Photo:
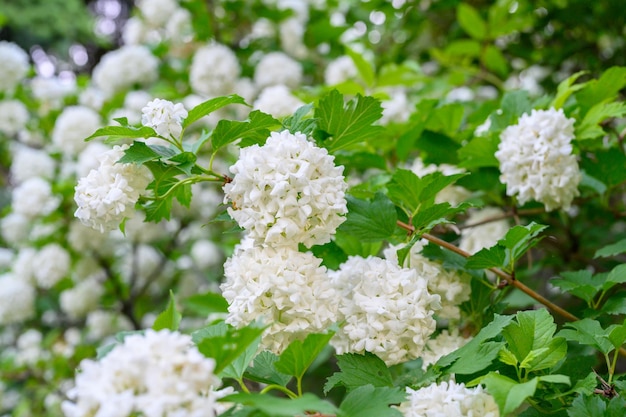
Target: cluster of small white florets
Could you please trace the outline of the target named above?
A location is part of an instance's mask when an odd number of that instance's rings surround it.
[[[70,106],[65,108],[57,118],[55,124],[52,134],[52,141],[56,147],[60,149],[65,156],[76,157],[88,144],[84,139],[94,133],[102,124],[101,118],[93,109],[83,106]]]
[[[147,47],[139,45],[125,45],[118,49],[105,54],[93,71],[93,80],[96,86],[109,96],[119,91],[121,91],[135,84],[139,84],[143,85],[155,81],[158,75],[158,71],[159,61],[150,51]]]
[[[75,216],[85,224],[101,231],[112,230],[119,226],[124,218],[131,218],[134,213],[134,207],[140,196],[152,179],[148,168],[140,165],[116,162],[122,158],[129,145],[115,146],[115,147],[101,156],[99,168],[90,172],[87,176],[80,179],[77,185],[74,199],[78,206]]]
[[[507,127],[501,134],[501,141],[495,154],[500,164],[501,180],[507,187],[507,196],[517,196],[520,205],[532,200],[542,202],[548,211],[560,208],[569,209],[573,198],[579,195],[578,185],[582,178],[575,155],[573,155],[571,142],[574,137],[574,119],[566,117],[562,109],[552,109],[546,110],[534,110],[529,114],[522,115],[517,124]]]
[[[2,100],[0,103],[0,132],[1,132],[9,136],[13,136],[19,133],[25,127],[29,117],[29,112],[25,105],[20,100]]]
[[[0,73],[3,75],[0,78],[0,91],[4,92],[13,90],[21,80],[23,80],[27,73],[29,68],[29,58],[27,53],[17,45],[13,43],[5,41],[0,41]]]
[[[292,94],[289,88],[283,85],[274,85],[263,89],[259,94],[253,106],[254,108],[278,118],[285,117],[292,114],[300,107],[304,105],[303,102]]]
[[[182,122],[189,115],[182,103],[173,103],[169,101],[157,98],[149,102],[142,110],[142,125],[151,127],[160,135],[167,138],[179,138],[182,132]]]
[[[237,248],[234,255],[225,262],[224,269],[225,281],[221,286],[222,294],[229,304],[229,314],[226,322],[240,328],[259,319],[270,326],[264,333],[261,346],[278,354],[294,340],[303,339],[308,333],[325,331],[336,319],[336,293],[328,277],[326,268],[320,265],[322,259],[315,258],[310,252],[302,253],[292,248],[284,246],[275,248],[271,247],[256,246],[250,241],[244,241],[243,248]]]
[[[35,304],[36,290],[28,281],[15,276],[10,273],[0,275],[0,325],[7,325],[24,321],[33,317],[35,313]]]
[[[344,167],[334,165],[334,157],[328,154],[327,150],[319,148],[312,143],[301,133],[292,134],[287,131],[279,133],[273,132],[263,146],[256,145],[240,149],[240,158],[230,169],[234,176],[231,182],[224,185],[225,201],[234,203],[227,211],[240,226],[248,231],[248,236],[260,242],[272,245],[296,245],[301,242],[308,247],[329,242],[336,229],[345,219],[344,215],[347,211],[345,192],[347,185],[342,174]]]
[[[413,245],[405,261],[404,267],[409,268],[415,271],[419,277],[426,280],[429,293],[440,295],[441,301],[441,309],[436,312],[437,317],[444,319],[458,319],[461,317],[460,310],[460,304],[470,299],[471,290],[470,281],[470,275],[459,273],[457,271],[445,269],[442,265],[443,264],[430,260],[421,254],[425,241],[421,241]],[[384,254],[387,259],[398,264],[397,250],[401,248],[399,245],[385,249]]]
[[[325,84],[330,86],[342,83],[354,78],[358,75],[358,70],[352,58],[346,55],[339,57],[329,63],[325,70],[324,75]]]
[[[215,363],[213,359],[204,357],[192,344],[190,336],[166,330],[156,331],[148,329],[143,335],[137,334],[129,335],[100,361],[82,360],[76,379],[76,386],[67,393],[71,401],[63,402],[62,407],[66,417],[106,416],[117,417],[127,417],[138,415],[149,417],[176,416],[205,417],[213,417],[225,411],[226,406],[216,401],[232,392],[232,388],[216,391],[221,384],[220,379],[214,375]]]
[[[271,52],[264,56],[258,63],[255,69],[254,77],[254,81],[259,89],[274,85],[284,85],[293,89],[298,87],[302,81],[303,71],[301,64],[282,52]]]
[[[195,53],[192,60],[189,76],[189,82],[194,92],[205,95],[210,97],[232,93],[241,71],[240,65],[236,56],[232,50],[226,46],[218,43],[214,43],[200,48]]]
[[[12,161],[10,169],[11,179],[14,184],[19,184],[29,179],[39,177],[48,180],[52,179],[54,175],[56,167],[56,162],[46,151],[32,148],[27,146],[17,145],[12,150]]]
[[[395,262],[375,257],[364,258],[352,256],[335,271],[329,273],[335,287],[339,294],[338,322],[343,324],[330,342],[339,354],[350,352],[361,353],[367,351],[380,357],[388,366],[419,357],[436,326],[433,315],[439,307],[440,296],[428,293],[426,280],[418,275],[415,270],[402,268]]]
[[[406,391],[409,396],[408,400],[400,404],[398,409],[406,417],[499,417],[499,410],[494,398],[479,386],[475,388],[466,388],[464,384],[458,384],[453,381],[436,383],[415,391],[407,386]]]

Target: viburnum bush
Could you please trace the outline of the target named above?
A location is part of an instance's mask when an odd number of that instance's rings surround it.
[[[592,73],[576,60],[560,68],[539,67],[515,47],[528,33],[545,42],[541,19],[554,5],[533,9],[528,2],[497,1],[481,10],[463,2],[360,1],[205,1],[142,0],[124,26],[122,46],[104,55],[90,76],[71,78],[34,76],[27,53],[14,44],[0,40],[0,173],[3,184],[0,206],[0,416],[132,417],[221,416],[415,417],[454,416],[623,416],[626,412],[626,319],[626,102],[626,67],[614,66]],[[451,29],[442,33],[437,20]]]

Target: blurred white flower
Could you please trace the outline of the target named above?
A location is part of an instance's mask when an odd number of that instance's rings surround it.
[[[146,167],[129,163],[115,163],[124,155],[124,151],[128,149],[128,145],[115,147],[101,156],[99,168],[90,172],[86,177],[81,178],[75,188],[76,192],[74,198],[78,206],[75,214],[83,223],[101,231],[116,229],[123,219],[132,217],[135,211],[134,207],[139,197],[151,180],[151,174]]]
[[[0,325],[7,325],[22,322],[31,318],[35,315],[35,302],[36,292],[34,287],[26,281],[15,277],[10,274],[0,275]]]
[[[202,239],[195,242],[191,247],[190,254],[193,260],[198,268],[204,270],[215,267],[221,264],[223,260],[223,254],[221,248],[214,242],[206,239]]]
[[[426,279],[418,275],[415,270],[399,267],[397,263],[376,257],[363,258],[351,255],[338,271],[329,272],[332,281],[339,294],[338,323],[344,323],[330,342],[339,354],[350,352],[361,353],[367,351],[380,357],[388,366],[419,357],[431,334],[435,331],[436,325],[433,315],[439,307],[440,296],[428,293]]]
[[[566,117],[562,109],[552,109],[546,110],[537,110],[533,109],[531,113],[522,115],[517,124],[508,127],[501,133],[501,141],[495,154],[500,164],[501,180],[507,187],[506,193],[510,196],[517,196],[518,202],[521,206],[531,200],[542,202],[548,211],[560,208],[568,210],[574,197],[579,196],[578,185],[582,178],[575,155],[573,155],[571,142],[574,137],[574,119]]]
[[[303,71],[301,64],[282,52],[270,52],[262,57],[256,66],[254,74],[254,81],[258,88],[261,89],[269,86],[282,84],[292,89],[296,88],[302,83]]]
[[[66,156],[76,157],[89,144],[84,140],[103,125],[100,116],[93,109],[82,106],[70,106],[65,108],[56,120],[52,135],[52,141]]]
[[[16,146],[14,149],[10,170],[12,182],[18,184],[23,182],[31,178],[38,177],[48,180],[52,179],[54,175],[56,167],[56,161],[50,156],[48,152],[26,146]]]
[[[27,53],[15,43],[4,41],[0,41],[0,73],[3,75],[0,78],[0,92],[11,92],[17,85],[20,81],[24,79],[27,74],[29,67],[29,58]]]
[[[193,57],[189,75],[189,82],[194,92],[211,97],[233,93],[233,89],[240,74],[241,70],[237,57],[231,49],[224,45],[215,43],[197,49]]]
[[[150,51],[147,47],[140,45],[126,45],[104,55],[96,66],[93,71],[93,82],[109,97],[118,92],[131,87],[135,84],[145,85],[157,80],[159,61]]]
[[[164,26],[172,16],[179,8],[178,1],[174,0],[138,0],[136,3],[136,7],[140,12],[143,19],[148,25],[154,28],[160,28]]]
[[[98,281],[96,277],[90,277],[78,283],[72,288],[64,290],[61,294],[59,299],[61,310],[70,317],[76,319],[84,317],[90,312],[98,308],[100,298],[104,293],[104,286]]]
[[[50,243],[39,250],[33,261],[33,271],[38,287],[45,289],[49,289],[62,279],[68,276],[70,268],[71,259],[69,253],[57,243]]]
[[[21,214],[31,219],[41,216],[49,214],[57,208],[60,203],[59,197],[54,195],[50,183],[44,179],[39,177],[34,177],[25,181],[13,189],[12,194],[12,207],[14,212]]]
[[[329,155],[326,149],[318,148],[301,133],[292,134],[287,131],[279,133],[273,132],[263,146],[256,145],[240,149],[239,159],[230,169],[234,176],[231,182],[224,186],[225,197],[224,202],[232,202],[232,207],[228,207],[228,213],[238,224],[249,232],[249,236],[261,242],[274,245],[296,245],[301,242],[307,247],[328,242],[338,226],[346,219],[342,216],[347,212],[345,193],[347,186],[342,175],[343,167],[334,165],[334,156]]]
[[[323,331],[336,321],[337,297],[326,272],[326,268],[321,266],[321,259],[316,258],[310,253],[302,253],[287,247],[272,248],[256,246],[244,250],[252,241],[244,239],[242,247],[236,248],[233,256],[228,259],[224,266],[225,281],[221,286],[222,294],[229,304],[227,322],[237,327],[241,327],[261,319],[265,325],[269,325],[264,334],[261,343],[263,347],[279,354],[294,340],[302,340],[310,333]]]
[[[326,84],[330,86],[340,84],[358,76],[358,70],[353,60],[350,56],[345,55],[339,57],[328,63],[324,73],[324,79]]]
[[[142,110],[142,123],[144,126],[151,127],[160,135],[164,137],[179,138],[182,132],[182,123],[188,114],[182,103],[173,103],[169,101],[157,98],[149,102]]]
[[[406,417],[499,417],[499,409],[492,396],[483,390],[481,386],[473,388],[466,388],[464,384],[458,384],[453,381],[434,383],[426,387],[416,390],[407,387],[406,391],[409,396],[408,400],[400,404],[399,411]]]
[[[112,311],[106,310],[96,310],[89,313],[86,320],[87,338],[92,341],[102,341],[105,337],[113,335],[121,331],[128,331],[133,330],[132,323],[124,316]]]
[[[385,125],[391,122],[402,123],[407,121],[413,110],[413,106],[409,102],[405,89],[393,89],[390,93],[390,98],[382,102],[383,111],[381,119],[379,121],[380,124]]]
[[[63,401],[62,408],[66,417],[109,416],[128,417],[139,414],[149,417],[172,416],[213,417],[226,410],[225,405],[216,403],[218,399],[233,392],[232,388],[219,391],[215,391],[221,384],[220,379],[214,375],[215,361],[211,358],[204,357],[192,343],[190,336],[167,330],[156,331],[149,329],[143,334],[134,334],[126,336],[122,344],[116,345],[100,362],[86,359],[81,362],[76,378],[76,386],[67,392],[70,401]]]
[[[464,227],[461,231],[461,238],[459,243],[459,247],[472,255],[484,248],[488,248],[497,244],[497,242],[505,236],[509,229],[509,223],[506,218],[502,218],[481,224],[484,221],[500,217],[505,213],[497,207],[486,207],[482,209],[470,211],[470,215],[466,221],[466,225],[478,224],[477,226],[471,227]]]
[[[24,129],[29,119],[29,112],[25,105],[20,100],[2,100],[0,103],[0,131],[8,136],[14,136]]]
[[[262,90],[253,105],[254,109],[258,109],[265,113],[269,114],[276,118],[280,118],[288,116],[292,114],[300,107],[304,105],[304,102],[303,102],[292,94],[288,87],[281,85],[275,85],[273,86],[267,87]]]

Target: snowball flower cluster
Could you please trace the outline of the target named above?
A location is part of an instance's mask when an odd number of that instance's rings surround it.
[[[253,107],[271,115],[276,118],[280,118],[288,116],[292,114],[300,107],[304,105],[302,101],[293,95],[289,89],[283,85],[277,85],[264,88],[254,103]]]
[[[177,0],[138,0],[136,5],[145,21],[149,25],[156,28],[163,27],[177,10],[179,7]]]
[[[99,168],[90,172],[87,176],[80,179],[75,189],[74,199],[78,206],[75,216],[85,224],[102,232],[115,229],[123,219],[132,217],[134,213],[134,207],[141,193],[151,181],[150,171],[145,167],[133,164],[115,163],[122,158],[129,145],[115,146],[115,147],[101,156]]]
[[[32,219],[36,217],[48,215],[58,207],[60,203],[60,199],[53,194],[52,188],[50,183],[44,179],[39,177],[34,177],[25,181],[12,190],[12,205],[13,211],[26,217]]]
[[[338,322],[344,323],[331,341],[338,354],[350,352],[361,353],[367,351],[380,357],[388,366],[419,357],[436,326],[433,316],[435,310],[439,308],[440,296],[428,293],[426,280],[418,275],[415,270],[403,268],[391,261],[375,257],[364,258],[352,256],[336,271],[329,273],[334,286],[339,293]]]
[[[329,242],[336,229],[345,219],[344,215],[347,211],[345,192],[347,186],[342,175],[343,167],[334,166],[334,157],[328,154],[326,149],[319,148],[307,140],[306,136],[300,133],[292,134],[287,131],[279,133],[273,132],[263,146],[256,145],[240,149],[240,158],[230,169],[234,176],[231,182],[224,186],[225,202],[233,202],[228,212],[239,225],[248,231],[250,237],[258,241],[273,245],[296,245],[301,242],[308,247]]]
[[[336,292],[332,286],[325,267],[321,266],[321,260],[308,253],[302,253],[294,249],[282,246],[277,248],[256,246],[251,246],[252,242],[247,240],[236,250],[234,255],[226,261],[224,267],[225,281],[221,286],[222,294],[229,304],[227,322],[239,328],[261,318],[263,323],[270,326],[264,333],[261,346],[279,354],[291,341],[304,339],[308,333],[323,331],[336,320]]]
[[[569,209],[573,198],[579,195],[577,187],[582,178],[575,155],[573,155],[571,141],[574,137],[574,119],[566,117],[562,109],[552,109],[546,110],[532,110],[531,114],[524,114],[519,119],[518,124],[507,127],[500,136],[501,140],[495,155],[499,162],[501,174],[500,179],[507,187],[507,196],[517,196],[520,205],[532,200],[542,202],[548,211],[560,208]]]
[[[336,85],[357,77],[358,73],[358,70],[353,60],[350,56],[346,55],[339,57],[329,63],[324,72],[324,80],[327,85]]]
[[[6,325],[20,322],[28,319],[34,316],[35,312],[35,302],[36,292],[34,287],[26,281],[13,276],[12,274],[0,275],[0,325]]]
[[[192,344],[190,336],[167,330],[156,331],[149,329],[143,334],[133,334],[128,336],[100,361],[82,360],[76,379],[76,386],[68,391],[68,397],[73,401],[64,401],[61,406],[66,417],[83,417],[92,416],[127,417],[138,415],[149,417],[177,416],[200,417],[213,417],[224,411],[225,406],[216,402],[218,399],[230,393],[232,389],[215,391],[221,384],[220,379],[214,375],[215,361],[211,358],[204,357]]]
[[[466,388],[464,384],[458,384],[454,381],[444,382],[438,384],[434,383],[426,387],[416,390],[407,387],[406,391],[409,396],[409,400],[401,403],[398,409],[406,417],[499,417],[499,409],[492,396],[483,390],[481,386],[472,389]]]
[[[193,57],[189,75],[189,82],[194,92],[208,96],[218,96],[232,93],[237,80],[240,74],[241,70],[238,60],[234,52],[226,46],[218,43],[215,43],[199,48]]]
[[[33,261],[33,274],[39,287],[44,289],[48,289],[52,287],[62,279],[68,275],[70,269],[71,259],[69,253],[63,247],[56,243],[50,243],[39,250]]]
[[[49,180],[54,176],[56,166],[56,162],[47,152],[29,147],[20,145],[14,148],[13,158],[10,169],[11,178],[14,183],[18,184],[32,178],[39,177]]]
[[[0,73],[3,75],[0,78],[0,92],[5,92],[13,90],[17,85],[27,74],[29,67],[29,59],[27,53],[14,43],[5,41],[0,41]]]
[[[298,87],[301,83],[303,70],[301,64],[282,52],[271,52],[266,55],[260,60],[255,69],[254,80],[258,88],[264,88],[269,86],[281,84],[293,89]]]
[[[9,136],[13,136],[17,134],[25,127],[29,117],[29,112],[25,105],[20,100],[4,100],[0,102],[0,132],[1,132]]]
[[[110,96],[135,84],[144,84],[152,82],[157,79],[159,61],[150,51],[147,47],[139,45],[126,45],[104,55],[93,71],[93,80],[96,86],[100,88],[104,93]]]
[[[406,259],[404,266],[417,272],[418,276],[426,280],[427,284],[427,288],[430,293],[439,295],[441,299],[441,309],[436,313],[439,318],[446,319],[460,319],[461,313],[459,308],[460,304],[470,299],[471,289],[470,280],[470,276],[466,274],[461,274],[453,270],[447,270],[440,263],[430,260],[421,254],[425,241],[420,241],[412,246]],[[397,251],[402,246],[395,246],[385,249],[384,254],[387,259],[397,264],[398,262]]]
[[[182,132],[182,121],[187,117],[188,113],[181,102],[175,104],[169,101],[157,98],[149,102],[142,110],[142,125],[151,127],[160,135],[166,137],[179,138]]]
[[[95,132],[102,124],[100,117],[94,110],[88,107],[80,106],[70,106],[65,108],[56,120],[52,135],[52,141],[65,155],[72,156],[76,156],[89,144],[84,140]]]

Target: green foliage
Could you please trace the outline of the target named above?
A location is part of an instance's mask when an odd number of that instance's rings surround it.
[[[168,329],[173,331],[178,330],[182,316],[180,312],[177,310],[174,295],[172,291],[170,290],[169,302],[165,311],[158,315],[152,327],[155,330]]]
[[[235,94],[227,96],[219,97],[210,99],[198,105],[189,111],[188,115],[182,124],[183,129],[205,116],[230,104],[235,104],[248,105],[243,98]]]
[[[374,199],[370,201],[355,198],[348,195],[347,200],[348,214],[345,221],[338,229],[338,233],[345,233],[353,236],[366,242],[375,242],[389,238],[395,232],[397,216],[393,203],[383,193],[376,193]]]
[[[281,398],[254,393],[238,393],[224,397],[221,401],[241,404],[254,410],[258,410],[269,416],[282,417],[291,417],[295,415],[304,415],[308,412],[316,412],[334,414],[337,412],[337,408],[330,403],[320,399],[313,394],[307,393],[298,398],[292,399]]]
[[[303,341],[297,340],[290,343],[290,344],[280,356],[274,364],[275,369],[283,374],[295,376],[297,379],[301,379],[306,371],[330,340],[334,333],[330,332],[325,334],[320,334],[310,333]]]
[[[228,144],[242,138],[241,146],[262,143],[269,135],[271,129],[279,126],[279,122],[269,115],[256,110],[250,113],[247,120],[242,122],[238,121],[220,120],[217,125],[211,137],[211,144],[215,152]]]
[[[383,361],[375,355],[367,352],[363,355],[350,353],[337,356],[337,364],[341,371],[333,374],[327,381],[324,387],[324,391],[327,392],[337,385],[342,385],[349,391],[365,385],[370,384],[374,387],[392,387],[392,381],[391,373]]]
[[[377,387],[370,384],[363,385],[349,392],[340,405],[338,415],[342,417],[401,417],[402,413],[396,409],[390,408],[389,405],[396,404],[402,402],[405,397],[405,393],[401,390],[397,388],[385,387]]]

